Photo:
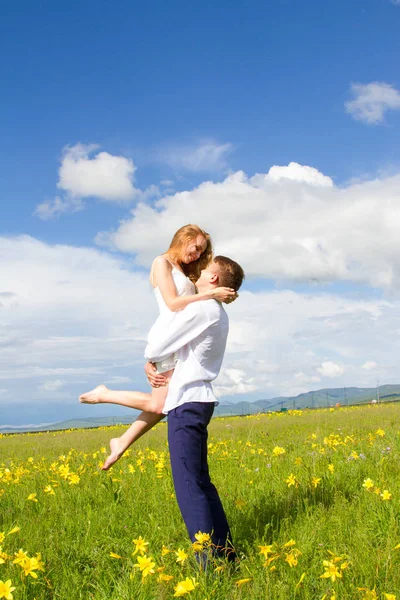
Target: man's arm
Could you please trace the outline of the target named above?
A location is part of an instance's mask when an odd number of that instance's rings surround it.
[[[145,358],[151,362],[158,362],[176,352],[188,343],[196,338],[207,329],[207,327],[216,321],[216,318],[210,318],[209,309],[205,305],[209,302],[205,301],[200,303],[190,305],[178,313],[176,313],[166,327],[162,327],[162,319],[150,330],[147,346],[145,350]]]

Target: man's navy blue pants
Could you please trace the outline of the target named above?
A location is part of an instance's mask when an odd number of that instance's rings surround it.
[[[235,557],[232,545],[232,538],[225,513],[217,491],[210,479],[207,457],[207,440],[208,436],[207,427],[214,411],[214,403],[190,402],[178,407],[168,413],[168,438],[172,471],[177,501],[191,540],[195,541],[195,534],[199,532],[210,534],[218,554],[225,555],[232,561]]]

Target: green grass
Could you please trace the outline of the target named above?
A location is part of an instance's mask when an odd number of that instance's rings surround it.
[[[211,563],[205,573],[199,570],[174,497],[166,439],[166,424],[159,424],[107,473],[97,468],[104,459],[109,438],[123,432],[124,428],[108,428],[0,437],[0,562],[0,581],[12,580],[14,600],[35,599],[157,600],[173,598],[178,582],[194,577],[196,587],[185,596],[194,600],[261,599],[281,600],[352,599],[386,599],[385,594],[400,594],[400,537],[399,520],[400,498],[400,439],[399,430],[400,404],[374,406],[215,419],[210,425],[209,450],[210,470],[226,510],[240,559],[235,569],[222,562]],[[148,554],[153,558],[155,572],[143,579],[132,554],[139,535],[148,543]],[[37,579],[23,573],[22,568],[12,560],[20,548],[31,558],[40,552],[45,571],[36,570]],[[183,565],[177,563],[175,552],[181,547],[189,556]],[[342,575],[334,580],[320,577],[330,568]],[[362,484],[370,477],[374,485],[369,491]],[[174,577],[169,581],[159,581],[160,574]],[[261,554],[260,546],[271,547]],[[16,526],[20,531],[6,535]],[[36,493],[36,502],[27,498]],[[111,558],[111,552],[123,558]],[[162,553],[163,546],[171,552]]]

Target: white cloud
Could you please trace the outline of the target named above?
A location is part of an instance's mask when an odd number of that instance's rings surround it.
[[[301,165],[295,162],[290,162],[288,166],[272,166],[267,174],[271,181],[278,181],[282,179],[287,179],[298,182],[303,182],[310,185],[328,187],[333,187],[333,182],[331,178],[322,174],[316,168]]]
[[[393,87],[393,85],[383,82],[374,82],[367,84],[352,83],[350,90],[354,99],[345,103],[346,111],[354,118],[369,124],[378,124],[382,122],[386,111],[391,110],[400,110],[400,92]]]
[[[400,175],[351,184],[341,189],[333,185],[330,179],[310,167],[297,165],[293,168],[289,167],[272,167],[268,173],[248,177],[241,171],[231,174],[221,183],[205,182],[193,189],[161,198],[153,207],[140,202],[133,210],[131,217],[121,222],[117,231],[100,235],[96,238],[122,251],[135,253],[136,264],[149,267],[155,255],[166,250],[174,232],[185,223],[194,222],[211,233],[217,252],[237,259],[243,266],[248,276],[269,278],[280,281],[317,282],[349,281],[368,284],[378,288],[400,288],[400,255],[397,250],[400,221]],[[290,173],[290,179],[281,175]]]
[[[332,361],[324,361],[321,365],[321,366],[317,368],[317,371],[324,377],[335,378],[343,374],[344,373],[344,369],[343,368]]]
[[[15,238],[0,238],[0,290],[11,294],[9,303],[0,306],[0,379],[16,402],[26,400],[37,402],[48,396],[49,391],[57,391],[57,399],[75,399],[79,390],[104,379],[123,377],[125,382],[135,368],[142,372],[144,346],[147,332],[157,313],[156,303],[146,275],[129,271],[129,265],[122,260],[96,250],[59,245],[50,246],[26,235]]]
[[[73,196],[83,198],[93,196],[106,201],[123,201],[132,200],[135,194],[135,188],[133,184],[134,175],[136,168],[132,160],[121,156],[115,156],[103,151],[91,156],[97,149],[98,145],[86,145],[78,143],[74,146],[68,146],[64,148],[62,160],[59,172],[59,180],[57,187]]]
[[[309,376],[302,372],[299,372],[294,375],[294,377],[297,383],[302,384],[319,383],[322,379],[318,376]]]
[[[69,197],[63,199],[57,196],[52,201],[48,200],[40,204],[35,208],[34,215],[43,220],[52,220],[64,214],[77,212],[84,209],[84,205],[81,198]]]
[[[132,159],[121,156],[116,156],[103,151],[99,152],[96,144],[86,145],[79,143],[73,146],[66,146],[63,151],[57,186],[63,193],[63,197],[57,196],[52,200],[46,200],[36,207],[34,214],[43,220],[51,220],[64,214],[76,212],[85,209],[84,198],[94,197],[102,201],[114,203],[122,203],[134,200],[145,202],[150,198],[159,195],[159,187],[151,184],[146,190],[140,190],[134,186],[134,176],[136,169]]]
[[[207,140],[197,144],[168,147],[163,149],[158,152],[158,156],[160,161],[165,163],[174,169],[196,173],[207,172],[216,172],[227,169],[228,165],[227,159],[235,147],[230,143],[220,144],[212,140]]]
[[[362,366],[363,369],[368,371],[376,369],[378,365],[377,364],[375,361],[366,361]]]
[[[46,392],[54,392],[59,390],[65,385],[65,381],[63,381],[59,379],[55,380],[50,380],[46,381],[42,384],[39,387],[40,390]]]

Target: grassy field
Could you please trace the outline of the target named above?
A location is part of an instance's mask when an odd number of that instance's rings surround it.
[[[176,503],[170,471],[165,423],[158,425],[107,473],[98,469],[105,456],[109,438],[123,432],[123,427],[0,437],[0,598],[33,599],[159,600],[183,596],[195,600],[289,600],[400,599],[400,404],[380,405],[214,419],[210,426],[209,449],[211,472],[226,509],[240,560],[235,567],[212,560],[205,571],[199,569]]]

